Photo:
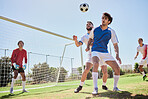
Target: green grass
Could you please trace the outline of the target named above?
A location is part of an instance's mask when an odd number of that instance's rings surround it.
[[[142,75],[136,74],[127,74],[129,75],[125,75],[121,76],[119,81],[118,86],[123,91],[119,92],[114,92],[112,91],[113,87],[113,78],[109,79],[108,78],[107,85],[109,89],[110,90],[106,91],[101,89],[102,81],[101,79],[98,80],[99,94],[94,96],[90,93],[93,91],[93,84],[92,80],[88,80],[86,81],[82,91],[79,93],[75,93],[73,92],[74,90],[78,85],[59,86],[50,87],[46,88],[29,90],[29,93],[22,93],[21,91],[15,92],[11,95],[8,93],[0,93],[0,98],[4,98],[19,99],[88,99],[92,98],[94,99],[103,98],[101,99],[110,98],[119,98],[117,99],[125,98],[129,98],[148,99],[148,77],[145,82],[142,79]],[[41,85],[27,85],[26,88],[30,88],[35,87],[46,86],[50,84],[43,84]],[[68,84],[76,84],[80,82],[81,81],[73,81],[69,82],[60,83],[57,85]],[[0,91],[5,91],[9,90],[10,87],[6,87],[4,88],[0,88]],[[22,87],[20,86],[18,87],[14,87],[14,91],[16,89],[21,89]]]

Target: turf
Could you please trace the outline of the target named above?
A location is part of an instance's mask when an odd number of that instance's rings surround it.
[[[74,81],[62,83],[58,84],[59,86],[49,87],[47,88],[35,89],[29,90],[29,93],[22,93],[21,91],[15,92],[13,93],[15,94],[4,93],[0,93],[0,98],[2,99],[6,98],[17,99],[91,99],[91,98],[95,99],[102,98],[102,99],[111,98],[125,99],[130,98],[144,99],[148,99],[148,77],[145,82],[142,79],[142,75],[136,74],[129,74],[121,76],[119,81],[118,86],[122,91],[118,92],[114,92],[112,91],[113,87],[113,78],[109,79],[108,78],[107,85],[109,89],[110,90],[106,91],[101,89],[102,81],[100,78],[98,81],[99,91],[98,95],[93,96],[91,93],[93,90],[93,84],[92,80],[88,80],[86,81],[82,91],[79,93],[74,93],[74,89],[79,85],[64,85],[66,84],[76,84],[80,82],[78,81]],[[27,85],[26,88],[40,87],[42,86],[53,85],[51,84],[43,84],[41,85]],[[9,90],[9,87],[4,87],[6,88],[0,88],[0,91],[5,91]],[[14,87],[14,90],[22,88],[21,86],[17,87]],[[64,86],[61,86],[59,85],[63,85]]]

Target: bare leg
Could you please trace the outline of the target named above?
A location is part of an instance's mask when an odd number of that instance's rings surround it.
[[[84,82],[86,79],[87,75],[92,67],[93,65],[94,64],[88,62],[87,61],[86,66],[81,78],[81,82]]]
[[[101,67],[103,75],[103,77],[102,77],[104,85],[106,85],[107,79],[108,78],[107,67],[108,66],[105,65],[101,66]]]
[[[116,61],[106,61],[106,62],[114,71],[115,72],[114,77],[114,86],[113,91],[120,91],[117,87],[118,82],[120,75],[120,68],[117,63]]]

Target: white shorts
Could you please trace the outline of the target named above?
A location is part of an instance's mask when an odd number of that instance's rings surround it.
[[[93,65],[92,58],[92,53],[90,52],[88,52],[87,57],[86,63],[89,62],[87,63],[92,63]],[[102,59],[100,59],[99,64],[99,66],[107,65],[105,62],[104,63]]]
[[[115,61],[115,60],[111,54],[107,53],[103,53],[95,51],[92,52],[92,57],[97,56],[99,58],[100,62],[103,62],[102,64],[107,64],[105,62],[108,61]]]
[[[139,63],[139,65],[147,65],[148,63],[148,57],[146,57],[146,58],[141,60]]]

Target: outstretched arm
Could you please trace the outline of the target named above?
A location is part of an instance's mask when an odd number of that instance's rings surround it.
[[[73,40],[75,41],[75,45],[78,47],[82,45],[81,41],[80,43],[79,41],[78,43],[77,36],[73,35]]]
[[[139,52],[137,52],[136,56],[133,58],[136,59],[139,54]]]
[[[122,63],[120,58],[119,55],[119,50],[118,43],[114,43],[113,46],[114,44],[115,55],[116,53],[116,58],[119,62],[121,64]]]

